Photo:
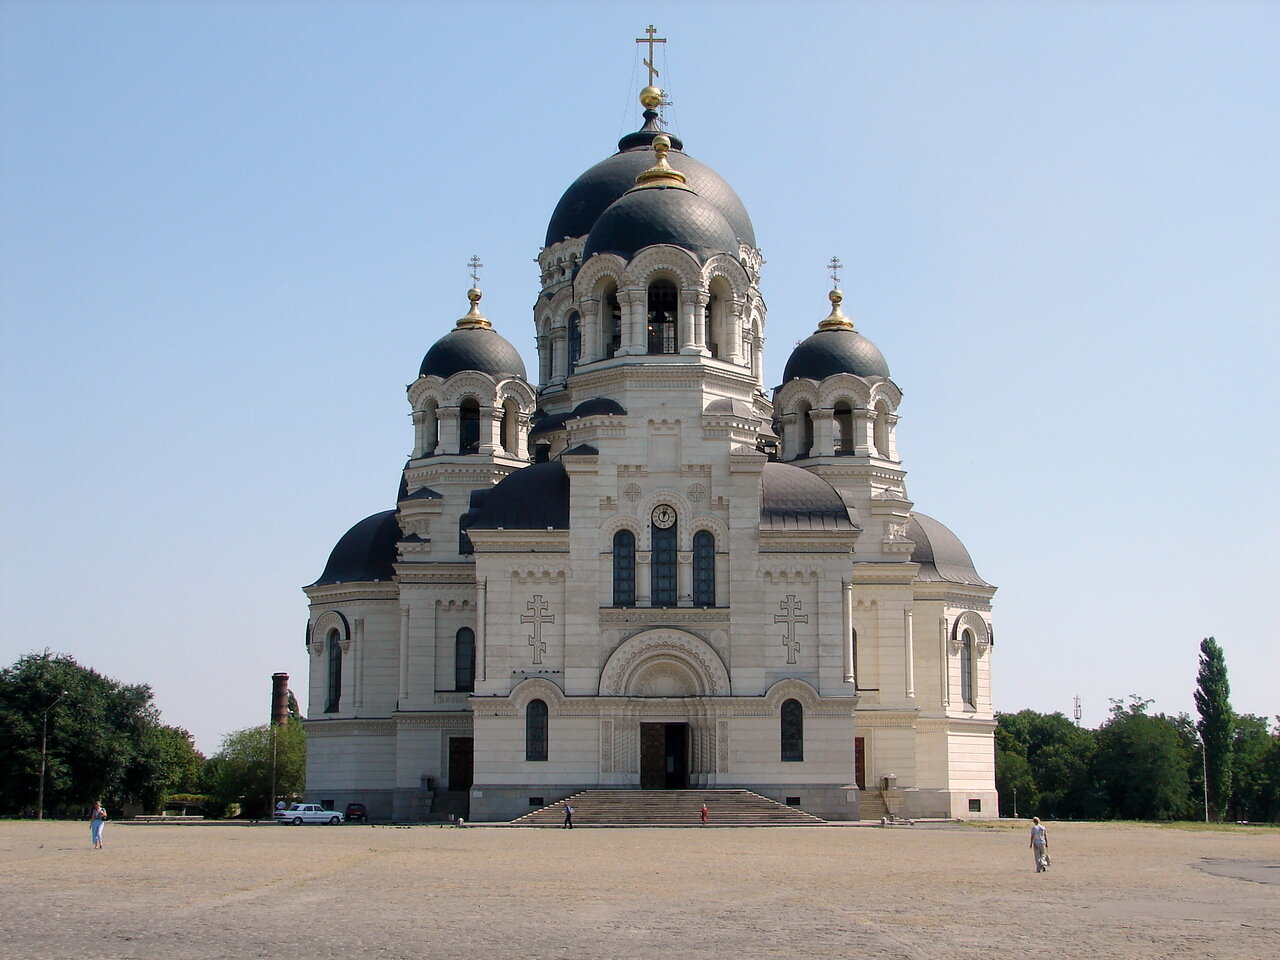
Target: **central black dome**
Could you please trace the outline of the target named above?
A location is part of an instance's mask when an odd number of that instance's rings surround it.
[[[689,189],[675,186],[667,187],[651,186],[629,192],[614,203],[597,219],[588,236],[583,252],[584,261],[596,253],[615,253],[627,259],[642,248],[657,244],[672,244],[689,250],[704,260],[717,253],[738,254],[738,240],[733,228],[717,207]]]

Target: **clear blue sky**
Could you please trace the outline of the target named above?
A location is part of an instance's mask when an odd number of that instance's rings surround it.
[[[916,506],[954,528],[996,585],[996,707],[1068,711],[1079,693],[1089,726],[1104,719],[1109,699],[1140,693],[1166,712],[1191,711],[1198,640],[1213,633],[1225,648],[1237,710],[1280,714],[1273,565],[1280,550],[1276,491],[1280,269],[1280,5],[1272,3],[1109,3],[569,4],[7,2],[0,6],[0,253],[2,257],[0,662],[49,646],[124,681],[152,683],[165,720],[191,729],[207,752],[229,731],[266,720],[271,672],[285,670],[305,692],[305,596],[339,534],[364,515],[390,507],[412,435],[404,393],[425,351],[466,308],[467,257],[483,258],[484,310],[533,365],[534,258],[562,190],[638,122],[636,38],[651,21],[669,41],[661,66],[685,147],[732,182],[751,213],[765,258],[768,384],[777,384],[788,350],[826,314],[827,258],[845,260],[846,309],[883,351],[904,394],[899,440]]]

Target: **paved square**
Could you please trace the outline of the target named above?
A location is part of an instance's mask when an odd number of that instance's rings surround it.
[[[163,960],[217,958],[518,958],[817,957],[1066,960],[1073,958],[1260,958],[1276,956],[1280,937],[1280,885],[1233,877],[1233,863],[1264,881],[1280,871],[1280,829],[1202,831],[1132,825],[1049,824],[1054,867],[1036,875],[1023,825],[872,828],[553,830],[217,825],[107,825],[105,850],[90,849],[88,823],[0,822],[0,957]]]

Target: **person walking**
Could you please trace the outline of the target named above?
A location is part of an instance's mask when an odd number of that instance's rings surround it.
[[[574,809],[572,805],[566,804],[565,807],[565,813],[563,825],[563,829],[573,829],[573,819]]]
[[[701,806],[700,815],[701,823],[705,826],[708,822],[708,816],[709,812],[707,804],[704,802]]]
[[[100,850],[103,846],[102,836],[104,824],[108,818],[106,810],[102,806],[100,801],[95,799],[91,813],[91,838],[93,847]]]
[[[1049,865],[1048,844],[1046,828],[1042,825],[1039,817],[1034,817],[1030,837],[1030,846],[1033,852],[1037,873],[1045,871]]]

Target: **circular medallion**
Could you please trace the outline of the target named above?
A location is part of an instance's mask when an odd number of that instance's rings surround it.
[[[687,495],[690,501],[695,502],[700,502],[706,497],[706,489],[704,485],[700,483],[692,483],[687,490]]]
[[[673,508],[668,505],[663,504],[658,506],[653,510],[652,517],[653,524],[660,529],[667,529],[673,526],[676,520],[676,514]]]
[[[630,502],[634,502],[640,498],[642,491],[639,485],[634,483],[628,483],[623,490],[623,497]]]

